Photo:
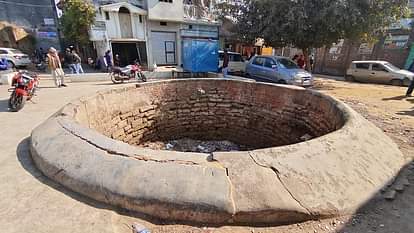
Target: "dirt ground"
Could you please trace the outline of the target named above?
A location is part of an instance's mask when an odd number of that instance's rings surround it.
[[[367,233],[371,232],[392,233],[414,233],[414,165],[412,161],[414,157],[414,98],[403,98],[407,88],[369,84],[350,83],[325,79],[318,79],[314,88],[345,102],[379,127],[398,144],[410,164],[402,172],[402,176],[406,177],[411,185],[406,187],[404,191],[397,194],[393,201],[387,201],[380,194],[374,197],[353,216],[300,223],[287,226],[259,227],[232,226],[216,227],[202,225],[198,226],[156,221],[147,217],[108,206],[94,201],[72,192],[44,177],[33,164],[29,155],[27,138],[34,127],[42,122],[68,101],[112,86],[105,83],[86,83],[70,84],[67,89],[54,89],[51,81],[42,82],[43,88],[35,99],[35,103],[28,103],[21,112],[11,113],[7,111],[7,87],[0,86],[0,142],[0,232],[16,233],[21,232],[70,232],[131,233],[130,225],[135,222],[143,224],[154,233],[186,232],[203,233],[269,233],[307,233],[328,232]]]

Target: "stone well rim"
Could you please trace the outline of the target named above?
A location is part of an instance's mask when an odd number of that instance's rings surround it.
[[[73,109],[81,99],[71,102],[42,124],[32,131],[30,149],[34,163],[46,176],[72,190],[98,201],[147,214],[161,219],[220,224],[235,224],[289,223],[353,213],[397,173],[403,162],[403,157],[396,144],[380,130],[345,104],[333,98],[312,90],[275,84],[256,83],[260,85],[272,85],[301,91],[309,91],[314,94],[328,99],[337,105],[344,118],[342,128],[308,141],[284,146],[238,152],[213,152],[214,161],[208,161],[207,154],[154,150],[133,146],[107,137],[90,128],[77,124],[73,118]],[[154,85],[167,82],[192,82],[205,79],[185,79],[160,81],[106,90],[84,98],[83,101],[108,92],[122,92],[145,85]],[[211,81],[254,82],[237,80],[207,79]],[[372,135],[376,135],[376,144],[372,143]]]

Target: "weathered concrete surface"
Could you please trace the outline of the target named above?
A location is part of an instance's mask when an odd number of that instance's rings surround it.
[[[31,149],[35,163],[45,175],[71,189],[97,200],[162,218],[190,221],[220,223],[283,223],[346,214],[354,211],[394,176],[403,164],[403,157],[397,146],[378,129],[351,109],[334,99],[298,88],[259,84],[242,81],[216,80],[178,80],[144,84],[136,88],[122,88],[101,93],[73,102],[33,131]],[[174,99],[178,85],[188,85],[187,95],[202,93],[193,84],[205,91],[211,85],[231,91],[237,101],[250,100],[252,96],[243,96],[243,85],[255,89],[258,100],[263,100],[262,111],[271,108],[280,116],[279,108],[289,109],[286,103],[294,105],[293,114],[305,111],[309,118],[295,118],[295,124],[299,124],[301,119],[311,128],[318,130],[318,135],[330,133],[310,141],[282,147],[235,153],[217,153],[213,155],[214,161],[210,163],[206,156],[195,158],[197,154],[161,152],[142,149],[99,135],[88,127],[104,132],[115,125],[123,130],[113,138],[128,137],[131,128],[127,122],[139,121],[138,125],[142,124],[139,117],[144,117],[148,121],[159,123],[151,118],[152,114],[164,114],[154,106],[151,97],[161,93],[169,99]],[[138,129],[152,130],[160,128],[148,123]],[[131,108],[143,114],[128,121],[131,116]],[[269,99],[269,93],[279,93],[280,99]],[[266,112],[272,120],[272,110]],[[114,112],[118,115],[115,120],[111,116]],[[181,110],[182,115],[192,112]],[[227,109],[228,103],[219,106]],[[154,93],[149,96],[142,93]]]

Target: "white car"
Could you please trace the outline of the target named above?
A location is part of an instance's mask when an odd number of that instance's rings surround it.
[[[356,81],[370,83],[375,83],[390,84],[400,86],[408,86],[414,78],[414,73],[401,69],[395,66],[388,62],[384,61],[353,61],[347,71],[346,76],[346,80],[351,81]]]
[[[230,52],[228,52],[229,60],[229,72],[234,73],[244,73],[245,71],[246,64],[240,53]],[[219,71],[220,73],[222,68],[224,57],[224,53],[223,51],[219,51]]]
[[[8,62],[10,68],[19,67],[25,67],[31,64],[31,61],[28,55],[16,49],[10,48],[1,48],[0,46],[0,58],[5,58]]]

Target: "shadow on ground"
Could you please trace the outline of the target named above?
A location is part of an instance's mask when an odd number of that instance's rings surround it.
[[[387,200],[384,198],[385,194],[381,192],[374,196],[364,205],[356,213],[338,232],[344,233],[346,232],[351,233],[368,233],[372,232],[381,233],[405,233],[414,232],[414,222],[412,221],[414,214],[414,163],[413,161],[401,169],[399,174],[396,178],[395,184],[387,188],[387,192],[394,190],[396,194],[395,199],[391,200]],[[401,185],[405,189],[402,191],[396,191],[403,179],[407,179],[411,185]]]
[[[8,99],[3,99],[5,100],[0,100],[0,112],[6,112],[10,111],[8,109]]]
[[[381,100],[385,101],[398,100],[402,100],[406,98],[406,96],[404,95],[400,95],[402,96],[397,96],[388,98],[384,98]]]

